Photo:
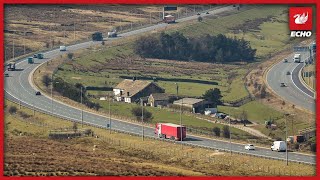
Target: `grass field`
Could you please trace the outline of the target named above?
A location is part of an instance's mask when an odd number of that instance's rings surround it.
[[[231,175],[246,176],[259,175],[270,176],[289,175],[302,176],[311,176],[315,175],[315,166],[293,163],[288,166],[282,161],[263,159],[251,156],[247,156],[204,149],[184,146],[182,150],[180,145],[167,142],[163,142],[147,139],[143,141],[139,137],[113,132],[110,135],[106,130],[85,126],[83,128],[90,128],[99,138],[86,137],[62,140],[51,140],[47,138],[47,131],[55,127],[71,127],[72,123],[45,115],[36,112],[36,115],[26,119],[21,120],[19,112],[30,114],[31,110],[23,108],[16,114],[10,115],[6,111],[12,106],[18,106],[6,101],[5,131],[6,135],[5,138],[6,148],[4,154],[4,174],[7,176],[65,176],[69,175],[78,176],[98,175],[113,176],[184,176],[227,176]],[[48,127],[43,127],[29,122],[34,119],[38,119],[39,123],[46,120]]]
[[[247,112],[249,121],[252,121],[263,124],[265,120],[267,120],[270,118],[274,118],[281,117],[284,115],[277,111],[276,111],[269,107],[257,101],[252,101],[248,103],[239,107],[235,107],[219,106],[218,109],[220,111],[229,114],[234,117],[241,114],[243,111]]]

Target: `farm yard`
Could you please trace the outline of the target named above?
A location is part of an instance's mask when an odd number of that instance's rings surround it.
[[[291,163],[287,167],[283,161],[273,160],[235,154],[231,154],[225,152],[185,146],[181,150],[181,146],[173,143],[157,141],[146,139],[143,142],[140,137],[114,132],[110,133],[102,129],[86,126],[82,128],[90,128],[98,138],[94,138],[89,136],[70,139],[48,139],[48,131],[53,128],[60,128],[73,126],[71,122],[66,121],[42,114],[37,112],[33,115],[32,110],[26,108],[18,109],[19,106],[6,100],[5,113],[6,111],[5,124],[5,135],[4,176],[86,176],[90,175],[119,176],[203,176],[244,176],[253,175],[276,176],[288,176],[292,175],[299,176],[311,176],[315,174],[315,166],[311,166],[303,164]],[[12,107],[17,107],[16,112],[12,111]]]

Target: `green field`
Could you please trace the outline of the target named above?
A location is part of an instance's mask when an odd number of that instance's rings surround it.
[[[239,107],[238,107],[218,106],[218,110],[225,113],[229,114],[234,117],[240,114],[244,111],[247,112],[248,116],[248,120],[259,123],[263,124],[265,120],[267,120],[270,118],[274,118],[281,117],[284,115],[277,111],[276,111],[269,107],[257,101],[253,101],[248,103],[247,103]]]
[[[145,108],[150,112],[152,113],[153,117],[152,121],[149,123],[154,124],[160,122],[165,122],[179,124],[180,122],[180,113],[178,112],[172,112],[168,110],[164,109],[148,107],[143,107]],[[201,129],[206,132],[210,131],[215,127],[219,127],[222,132],[223,125],[209,122],[195,118],[193,115],[187,114],[182,114],[182,123],[188,127],[192,128]],[[136,106],[138,106],[139,105],[125,103],[121,102],[112,102],[110,106],[111,111],[113,115],[116,115],[129,118],[131,119],[135,119],[135,118],[131,113],[131,109]],[[238,139],[242,139],[242,140],[250,138],[252,138],[252,136],[246,132],[243,131],[235,128],[231,128],[233,138]],[[100,101],[92,99],[94,100],[92,101],[98,102],[103,107],[103,111],[108,112],[108,105],[109,105],[108,101]]]

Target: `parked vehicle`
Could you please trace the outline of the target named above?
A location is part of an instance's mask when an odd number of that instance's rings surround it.
[[[206,12],[206,14],[209,14],[209,12]]]
[[[166,17],[165,15],[163,21],[166,23],[170,24],[171,23],[175,23],[175,17],[172,15],[167,15]]]
[[[35,55],[34,53],[33,58],[37,58],[38,57],[36,53]]]
[[[66,51],[66,46],[60,46],[59,50],[60,48],[60,51]]]
[[[34,63],[33,58],[34,57],[29,57],[28,60],[28,64],[33,64]]]
[[[287,63],[288,61],[287,57],[286,59],[285,57],[284,62]]]
[[[248,145],[245,145],[245,150],[255,150],[255,149],[254,145],[250,144],[246,144]]]
[[[271,150],[274,151],[278,151],[278,152],[282,151],[286,151],[287,146],[285,141],[274,141],[271,147]]]
[[[200,15],[200,13],[197,13],[197,15]]]
[[[112,30],[114,31],[108,32],[108,36],[109,38],[116,37],[117,37],[117,33],[116,30]]]
[[[35,94],[36,95],[41,95],[41,92],[40,91],[36,91]]]
[[[284,83],[280,83],[280,87],[285,87],[288,86]]]
[[[92,40],[95,41],[102,41],[103,39],[102,33],[100,32],[96,32],[92,34]]]
[[[295,54],[293,59],[295,63],[300,63],[301,61],[301,54]]]
[[[286,74],[288,75],[291,75],[291,72],[289,71],[288,70]]]
[[[157,123],[156,126],[155,131],[155,135],[156,133],[157,137],[162,138],[174,140],[181,140],[181,130],[182,132],[182,139],[183,141],[186,137],[186,127],[170,123]]]
[[[4,74],[5,77],[9,77],[9,74],[7,73]]]
[[[11,62],[7,64],[7,70],[10,71],[15,71],[15,62]]]

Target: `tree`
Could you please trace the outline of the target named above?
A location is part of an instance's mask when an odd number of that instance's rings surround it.
[[[200,21],[201,23],[203,19],[200,15],[198,18],[199,23]]]
[[[241,114],[240,115],[240,119],[243,120],[247,120],[248,118],[248,116],[247,112],[243,110]]]
[[[76,122],[74,122],[72,128],[75,133],[77,132],[78,128],[78,126]]]
[[[217,52],[215,56],[215,61],[221,63],[223,62],[223,52],[221,48],[217,51]]]
[[[216,88],[213,89],[210,89],[205,92],[206,93],[202,95],[204,99],[208,100],[209,101],[213,104],[214,107],[218,107],[216,106],[222,104],[221,99],[223,96],[221,94],[220,89]]]
[[[229,126],[224,125],[223,128],[223,136],[226,138],[230,138],[230,131]]]
[[[266,86],[264,84],[261,88],[260,92],[260,96],[261,98],[265,98],[267,94],[266,90]]]
[[[72,53],[68,53],[67,55],[68,59],[72,60],[70,59],[72,59],[74,54]]]
[[[135,116],[138,121],[141,121],[142,113],[142,108],[139,106],[135,106],[137,107],[133,107],[131,110],[131,113]],[[152,113],[147,110],[144,107],[143,109],[143,121],[146,122],[151,121],[153,118]]]
[[[214,126],[213,131],[216,137],[217,135],[219,138],[221,131],[219,127],[215,127]]]
[[[49,78],[49,74],[48,76],[47,74],[43,76],[42,79],[42,83],[48,88],[50,84],[51,80],[52,81],[50,77]]]

